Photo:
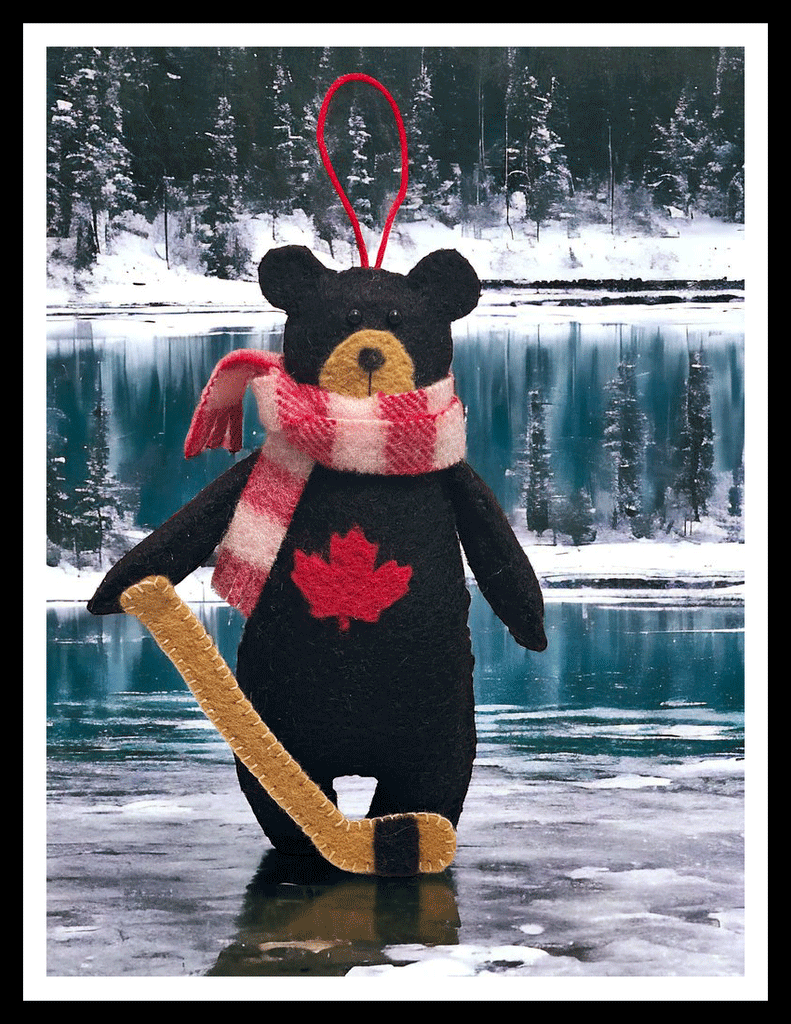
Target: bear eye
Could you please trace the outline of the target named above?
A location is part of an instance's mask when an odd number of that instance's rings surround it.
[[[402,322],[402,316],[399,310],[393,309],[388,312],[387,317],[388,322],[393,326],[396,326]]]
[[[362,320],[362,314],[360,310],[356,308],[352,308],[347,314],[346,321],[351,326],[356,326],[360,324]]]

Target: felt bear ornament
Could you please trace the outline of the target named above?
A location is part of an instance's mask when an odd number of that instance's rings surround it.
[[[220,361],[200,397],[185,444],[187,458],[220,446],[236,453],[242,446],[242,400],[249,387],[267,436],[263,446],[231,467],[110,569],[88,606],[95,615],[130,610],[148,624],[235,752],[239,783],[263,831],[277,850],[294,855],[319,852],[345,870],[396,876],[441,870],[452,860],[457,826],[470,780],[476,747],[469,604],[462,550],[484,596],[520,646],[544,650],[543,601],[536,575],[492,492],[465,460],[464,411],[453,385],[451,324],[476,307],[481,285],[471,265],[454,249],[429,252],[405,275],[381,268],[384,243],[372,268],[353,219],[362,265],[339,271],[327,267],[305,246],[274,247],[259,262],[259,285],[266,300],[286,313],[282,354],[236,349]],[[234,677],[172,588],[217,549],[213,587],[246,617]],[[378,780],[365,821],[351,823],[337,811],[333,779],[354,774]],[[367,81],[386,95],[396,115],[402,142],[402,197],[407,165],[401,118],[389,93],[372,78],[354,75],[339,79],[327,95],[318,126],[321,153],[347,210],[353,216],[323,148],[323,123],[334,89],[351,80]]]

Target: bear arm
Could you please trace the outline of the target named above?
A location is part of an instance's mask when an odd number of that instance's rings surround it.
[[[519,644],[531,650],[542,651],[548,646],[543,621],[544,616],[543,599],[538,581],[532,566],[491,489],[465,461],[448,470],[451,496],[455,512],[457,532],[468,563],[485,598]]]
[[[203,563],[219,543],[228,527],[240,495],[260,452],[256,451],[244,460],[236,463],[118,561],[109,571],[88,603],[88,609],[92,614],[101,615],[122,612],[118,598],[125,589],[149,575],[163,575],[176,585]]]

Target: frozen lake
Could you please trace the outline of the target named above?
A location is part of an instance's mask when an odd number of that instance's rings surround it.
[[[556,510],[582,488],[593,507],[598,542],[604,539],[613,513],[614,466],[608,445],[608,410],[622,361],[635,363],[634,403],[644,424],[646,446],[641,485],[644,522],[635,535],[664,537],[671,530],[680,530],[683,514],[670,508],[668,492],[676,475],[682,411],[691,354],[700,352],[708,367],[715,491],[710,504],[717,512],[729,506],[728,492],[742,472],[744,447],[744,325],[718,311],[709,318],[687,312],[689,323],[678,323],[676,311],[663,323],[653,307],[645,321],[620,323],[621,310],[611,306],[609,322],[520,322],[525,307],[506,305],[507,315],[491,309],[456,328],[453,367],[458,393],[467,410],[467,460],[489,484],[514,523],[525,527],[525,471],[530,457],[532,395],[537,396],[547,440],[552,495]],[[183,445],[198,396],[219,359],[235,348],[281,349],[282,325],[270,314],[238,323],[185,314],[181,319],[63,319],[48,323],[47,363],[49,540],[74,561],[85,551],[108,550],[108,523],[100,526],[99,507],[113,525],[126,517],[133,527],[149,532],[227,468],[231,457],[226,451],[208,451],[196,459],[184,460]],[[265,434],[249,401],[244,425],[244,453],[262,444]],[[630,537],[629,526],[621,522],[618,531]]]
[[[744,607],[728,573],[706,591],[707,579],[677,580],[669,592],[570,592],[554,567],[554,590],[546,590],[549,650],[537,656],[516,647],[474,589],[470,621],[475,652],[479,742],[473,781],[459,826],[457,859],[442,876],[403,880],[360,879],[299,861],[286,863],[271,851],[237,786],[232,757],[151,639],[131,619],[89,617],[80,598],[47,605],[47,981],[90,983],[91,999],[121,992],[154,999],[161,983],[197,978],[268,977],[267,990],[232,989],[232,998],[270,998],[298,979],[297,998],[323,998],[330,978],[337,998],[393,999],[429,989],[429,998],[542,998],[548,992],[579,999],[585,988],[546,984],[616,982],[606,998],[679,998],[701,980],[717,998],[728,998],[747,974],[751,915],[745,893],[745,792],[751,760],[745,760]],[[726,325],[525,329],[509,322],[460,343],[456,378],[472,411],[470,454],[519,526],[520,466],[526,428],[525,394],[538,381],[546,388],[557,479],[566,489],[583,484],[597,494],[601,516],[609,515],[609,472],[600,455],[602,390],[626,347],[641,359],[640,399],[661,439],[670,439],[689,350],[703,345],[710,356],[717,471],[725,480],[740,463],[743,446],[743,336]],[[158,523],[218,472],[218,459],[185,468],[180,447],[197,392],[214,361],[230,347],[276,344],[276,331],[158,332],[138,323],[111,327],[85,321],[54,329],[47,350],[53,462],[63,467],[66,488],[82,484],[89,450],[99,450],[101,475],[140,531]],[[242,623],[223,605],[198,604],[196,608],[232,666]],[[340,798],[345,814],[364,813],[367,782],[353,778]],[[654,465],[645,491],[657,493],[663,467]],[[92,543],[92,538],[63,536],[61,549]]]
[[[470,792],[459,827],[457,860],[442,876],[408,880],[374,880],[284,862],[271,851],[237,788],[230,752],[205,719],[179,677],[133,619],[94,619],[76,605],[53,605],[48,612],[48,975],[59,977],[373,977],[383,985],[452,977],[737,978],[744,972],[744,819],[743,608],[736,606],[614,606],[551,600],[546,607],[551,660],[509,644],[481,597],[473,591],[472,630],[477,656],[479,750]],[[224,648],[236,643],[234,621],[223,606],[201,606],[198,611]],[[365,781],[354,779],[340,804],[346,814],[364,813]]]

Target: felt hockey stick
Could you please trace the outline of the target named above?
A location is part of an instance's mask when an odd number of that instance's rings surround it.
[[[141,621],[182,676],[206,715],[236,754],[276,803],[289,814],[325,859],[338,868],[351,873],[396,876],[441,872],[453,861],[456,847],[455,832],[450,822],[439,814],[426,812],[405,813],[361,820],[347,819],[293,759],[262,720],[245,695],[202,624],[175,591],[168,578],[153,575],[126,589],[120,597],[121,608]]]

